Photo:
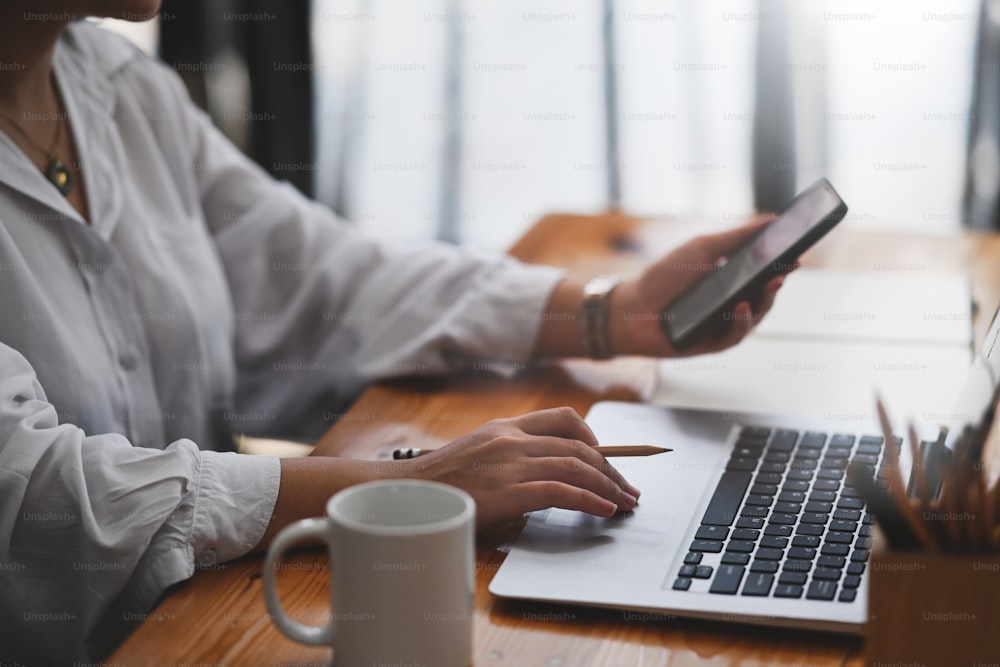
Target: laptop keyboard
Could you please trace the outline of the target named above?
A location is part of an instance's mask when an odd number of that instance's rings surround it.
[[[707,592],[714,594],[854,602],[870,557],[872,516],[866,513],[860,494],[844,480],[849,461],[856,458],[878,471],[884,442],[881,436],[862,436],[746,426],[740,433],[735,447],[672,586],[674,590]]]

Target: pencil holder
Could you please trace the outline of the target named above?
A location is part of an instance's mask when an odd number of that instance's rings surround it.
[[[1000,556],[950,555],[920,552],[873,551],[870,567],[869,612],[865,646],[866,664],[872,667],[886,667],[890,665],[953,666],[994,665],[1000,663]]]

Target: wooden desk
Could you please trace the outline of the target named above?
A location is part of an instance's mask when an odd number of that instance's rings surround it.
[[[650,665],[861,665],[862,641],[857,638],[746,627],[682,619],[643,620],[624,612],[497,600],[486,589],[522,523],[518,520],[478,538],[475,628],[475,664],[479,667]],[[507,382],[480,371],[442,380],[401,381],[376,385],[365,392],[347,415],[318,444],[317,453],[360,458],[384,458],[397,446],[437,447],[491,419],[567,404],[583,414],[598,400],[645,400],[653,389],[654,361],[626,358],[606,363],[575,361],[540,365]],[[250,557],[200,572],[169,595],[109,660],[112,664],[284,665],[329,663],[330,650],[301,645],[282,636],[268,619],[261,588],[262,558]],[[804,259],[805,265],[872,270],[898,270],[931,273],[970,273],[980,314],[975,324],[977,346],[1000,299],[1000,236],[971,234],[945,237],[860,232],[845,228],[829,236]],[[511,251],[523,261],[560,265],[587,275],[608,271],[629,273],[677,243],[706,229],[676,220],[640,221],[616,215],[596,217],[550,216],[540,221]],[[326,552],[310,551],[291,556],[277,578],[286,607],[301,621],[320,625],[327,616]]]

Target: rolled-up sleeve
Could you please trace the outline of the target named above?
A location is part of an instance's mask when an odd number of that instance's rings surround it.
[[[54,664],[86,655],[98,657],[141,620],[167,587],[191,576],[198,566],[207,566],[245,554],[259,542],[269,522],[281,480],[278,459],[199,451],[193,442],[181,439],[162,450],[135,447],[119,434],[88,435],[73,425],[61,425],[27,359],[11,348],[0,343],[0,599],[0,643],[4,657],[31,663]]]

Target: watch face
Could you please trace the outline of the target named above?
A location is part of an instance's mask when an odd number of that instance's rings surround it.
[[[585,286],[584,291],[585,296],[599,296],[605,294],[617,285],[620,280],[617,276],[598,276],[589,281]]]

